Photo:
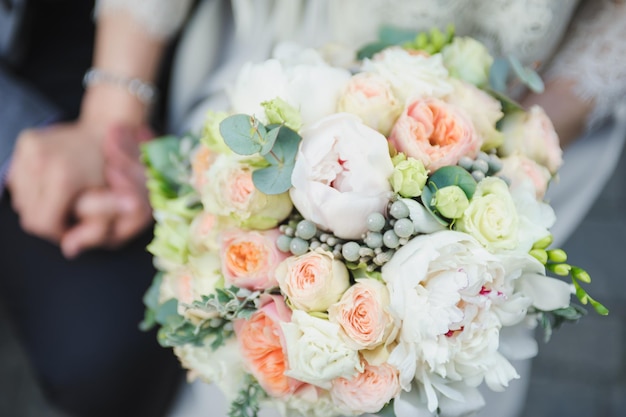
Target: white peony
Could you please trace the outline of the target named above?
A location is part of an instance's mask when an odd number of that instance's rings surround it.
[[[448,381],[463,381],[466,385],[476,387],[485,379],[492,389],[502,389],[510,380],[518,377],[513,367],[498,352],[499,330],[502,325],[496,312],[491,307],[505,302],[513,287],[507,283],[507,278],[519,276],[508,272],[498,256],[490,253],[468,234],[451,231],[442,231],[427,235],[418,236],[396,252],[393,258],[382,269],[383,280],[387,283],[391,298],[391,313],[404,323],[400,332],[398,346],[392,351],[389,362],[400,369],[400,379],[403,389],[409,390],[414,379],[422,383],[429,396],[428,408],[432,413],[438,406],[437,388],[429,381],[437,376]],[[526,313],[524,309],[520,314],[520,321]]]
[[[325,118],[305,129],[301,133],[303,138],[292,175],[292,185],[290,195],[294,205],[305,218],[312,221],[324,230],[331,231],[340,238],[351,239],[359,238],[366,230],[366,219],[373,212],[383,212],[391,195],[391,186],[388,180],[393,171],[393,165],[389,154],[387,140],[382,134],[364,125],[358,117],[347,113],[339,113]]]
[[[265,111],[260,103],[279,97],[300,111],[304,124],[315,122],[323,117],[336,112],[337,102],[341,92],[350,78],[350,72],[344,69],[332,67],[326,64],[320,59],[309,56],[315,52],[309,49],[307,54],[303,55],[302,59],[295,59],[290,62],[284,56],[282,60],[276,59],[270,59],[261,63],[249,63],[243,66],[234,85],[229,91],[233,112],[253,115],[266,123]]]

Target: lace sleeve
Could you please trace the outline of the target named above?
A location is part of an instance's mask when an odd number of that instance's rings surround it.
[[[575,93],[585,100],[594,100],[595,106],[587,121],[587,128],[593,127],[611,115],[626,95],[626,66],[623,61],[626,54],[626,2],[615,0],[588,0],[582,7],[565,36],[565,40],[561,50],[555,57],[546,74],[546,79],[563,78],[571,79],[576,82]]]
[[[181,26],[192,4],[192,0],[97,0],[95,13],[96,17],[109,12],[123,10],[129,12],[139,24],[143,26],[149,33],[159,38],[167,38],[173,35]]]

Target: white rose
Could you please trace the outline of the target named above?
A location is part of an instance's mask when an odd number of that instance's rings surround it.
[[[467,209],[457,223],[457,230],[468,233],[475,238],[490,251],[507,250],[517,249],[518,241],[519,219],[515,205],[507,185],[502,179],[495,177],[487,177],[479,183]]]
[[[290,368],[285,374],[290,377],[312,384],[325,389],[330,389],[332,380],[339,377],[349,378],[364,370],[357,351],[347,346],[340,335],[340,326],[323,319],[314,317],[300,310],[294,310],[291,323],[282,323],[288,359]]]
[[[244,370],[236,339],[234,338],[227,339],[224,344],[214,351],[207,346],[213,341],[209,338],[205,340],[205,346],[194,346],[190,344],[174,347],[174,352],[181,362],[182,366],[189,370],[189,375],[190,379],[199,378],[207,383],[215,383],[221,390],[225,396],[228,402],[235,400],[242,386],[246,372]]]
[[[411,98],[442,97],[453,91],[449,79],[448,72],[443,63],[441,55],[437,54],[432,56],[414,55],[401,48],[388,48],[371,59],[366,59],[363,64],[363,71],[376,73],[388,80],[400,102],[404,103]]]
[[[315,223],[322,229],[331,231],[340,238],[351,239],[359,238],[366,230],[366,219],[373,212],[383,212],[391,194],[391,187],[388,179],[393,172],[393,165],[390,157],[386,138],[378,132],[364,125],[357,116],[344,113],[339,113],[325,118],[305,129],[301,132],[303,138],[292,175],[291,200],[302,215]]]
[[[519,217],[518,239],[515,251],[527,254],[531,249],[534,243],[550,235],[549,229],[553,226],[556,220],[556,216],[552,207],[548,204],[536,199],[535,189],[529,182],[523,182],[511,190],[511,195]]]
[[[509,115],[502,120],[500,128],[504,136],[504,142],[499,151],[502,156],[508,156],[516,153],[520,153],[534,160],[538,163],[544,166],[554,175],[562,163],[562,150],[560,147],[558,136],[551,121],[543,109],[539,106],[532,106],[528,112],[517,112]]]
[[[482,86],[487,84],[489,79],[489,74],[493,59],[484,44],[470,37],[455,37],[452,43],[446,46],[442,51],[443,61],[445,66],[449,71],[451,76],[455,77],[477,86]]]

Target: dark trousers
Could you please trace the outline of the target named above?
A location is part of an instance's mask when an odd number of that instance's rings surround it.
[[[86,253],[72,261],[66,261],[56,246],[26,234],[20,228],[16,216],[6,199],[0,203],[0,297],[41,382],[44,392],[53,404],[75,416],[139,416],[154,417],[164,415],[181,378],[181,368],[171,351],[158,346],[155,334],[141,332],[137,327],[143,316],[142,296],[152,280],[151,256],[144,250],[150,238],[148,232],[119,251],[94,251]]]

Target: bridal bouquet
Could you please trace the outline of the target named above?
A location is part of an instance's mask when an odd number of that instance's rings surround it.
[[[570,302],[573,294],[603,315],[608,311],[581,288],[590,280],[587,272],[566,262],[564,251],[549,248],[555,213],[542,197],[561,163],[561,153],[553,126],[541,108],[522,109],[497,89],[496,65],[484,46],[474,39],[433,31],[398,45],[386,41],[363,48],[359,60],[341,62],[335,49],[303,50],[287,44],[279,45],[273,59],[244,66],[229,91],[230,111],[209,113],[202,135],[159,139],[143,147],[156,223],[153,242],[148,246],[160,271],[144,300],[148,308],[143,328],[159,325],[159,343],[172,348],[190,375],[218,385],[231,405],[229,416],[253,416],[266,404],[289,416],[342,416],[370,413],[403,417],[421,415],[461,416],[485,405],[477,387],[484,383],[493,390],[502,391],[518,374],[507,358],[527,358],[537,353],[534,339],[517,329],[540,324],[549,332],[564,321],[578,319],[586,310]],[[512,61],[509,67],[530,84],[538,86],[534,73]],[[547,275],[570,276],[570,283]]]

